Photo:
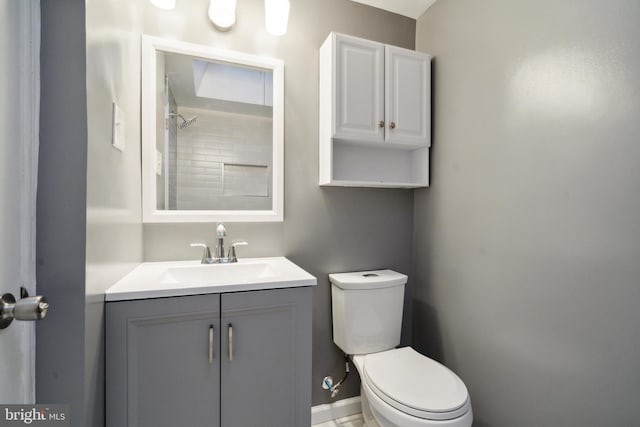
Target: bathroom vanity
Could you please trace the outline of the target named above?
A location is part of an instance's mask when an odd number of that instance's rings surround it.
[[[199,265],[193,262],[173,263],[144,263],[108,291],[106,295],[106,418],[108,427],[214,426],[239,427],[266,425],[280,427],[310,425],[311,391],[311,288],[317,280],[284,257],[246,260],[226,265]]]

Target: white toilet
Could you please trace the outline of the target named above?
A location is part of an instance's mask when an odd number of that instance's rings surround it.
[[[473,418],[471,404],[466,387],[457,375],[443,365],[420,354],[410,347],[395,348],[400,342],[404,292],[407,276],[390,270],[329,274],[332,285],[333,328],[334,341],[346,354],[350,355],[361,377],[361,396],[363,416],[367,427],[471,427]]]

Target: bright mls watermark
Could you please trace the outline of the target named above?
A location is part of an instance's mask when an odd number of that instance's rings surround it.
[[[51,405],[40,404],[38,405],[0,405],[0,427],[31,426],[54,427],[70,427],[70,416],[69,405],[59,405],[61,404]]]

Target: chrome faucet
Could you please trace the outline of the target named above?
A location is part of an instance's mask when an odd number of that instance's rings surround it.
[[[224,253],[224,239],[227,235],[225,225],[221,223],[217,225],[216,236],[217,241],[213,258],[209,248],[205,243],[191,243],[190,247],[199,247],[203,249],[201,264],[233,263],[238,261],[235,248],[239,246],[249,245],[246,241],[236,241],[230,245],[227,257]]]
[[[225,225],[221,223],[216,227],[216,232],[217,242],[215,250],[215,258],[221,259],[224,258],[224,239],[227,235]]]

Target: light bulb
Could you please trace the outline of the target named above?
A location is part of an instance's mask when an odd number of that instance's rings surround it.
[[[171,10],[175,9],[176,1],[177,0],[149,0],[153,5],[161,9],[167,10]]]
[[[216,28],[222,31],[228,31],[236,23],[236,0],[210,0],[210,4],[208,12],[208,16]]]
[[[285,34],[287,30],[289,12],[290,8],[290,4],[289,0],[265,0],[265,21],[266,31],[272,35],[277,36],[281,36]]]

